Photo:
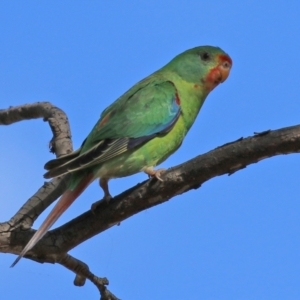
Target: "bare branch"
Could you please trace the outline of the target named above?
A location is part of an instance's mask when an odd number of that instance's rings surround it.
[[[62,265],[76,274],[76,276],[74,280],[74,285],[78,286],[82,286],[85,284],[86,278],[90,280],[98,289],[101,295],[101,299],[99,300],[119,300],[116,296],[111,293],[106,287],[109,283],[109,281],[105,278],[101,278],[96,276],[90,271],[88,266],[80,260],[76,259],[70,255],[66,254],[63,254],[57,262]]]
[[[42,118],[49,123],[51,129],[53,134],[53,137],[50,143],[51,151],[55,151],[58,156],[68,153],[72,151],[71,133],[70,128],[66,114],[60,109],[48,102],[39,102],[32,104],[27,104],[20,106],[0,110],[0,125],[7,125],[24,120],[28,120],[38,118]],[[43,186],[31,197],[26,202],[14,216],[7,222],[0,224],[0,234],[4,232],[11,232],[20,227],[24,229],[32,228],[31,227],[34,221],[42,212],[62,194],[66,187],[69,176],[61,176],[63,177],[56,178],[49,182],[45,182]],[[3,236],[0,235],[0,243]],[[2,251],[6,251],[5,247]],[[1,242],[0,245],[4,245]]]
[[[104,200],[93,215],[92,211],[88,211],[60,227],[50,232],[47,238],[56,240],[55,249],[52,250],[67,252],[79,244],[97,234],[104,231],[137,213],[144,210],[167,201],[175,196],[200,187],[203,183],[217,176],[228,174],[230,175],[237,171],[242,169],[249,165],[270,157],[283,154],[298,153],[300,150],[300,125],[268,132],[227,144],[170,169],[162,175],[163,182],[153,179],[145,181],[130,189],[114,198],[108,205]],[[59,240],[57,237],[58,233],[60,236]]]
[[[54,262],[58,260],[61,254],[67,252],[81,243],[97,234],[104,231],[137,213],[167,201],[177,195],[179,195],[192,189],[197,189],[205,182],[217,176],[225,174],[231,174],[251,164],[256,163],[263,159],[282,154],[298,153],[300,149],[300,125],[259,134],[245,139],[240,139],[235,142],[227,144],[170,169],[162,175],[163,182],[153,179],[145,181],[115,197],[108,204],[103,200],[94,212],[88,211],[60,227],[49,232],[38,245],[27,254],[27,257],[36,260],[43,262]],[[21,232],[12,238],[11,242],[14,247],[14,254],[17,249],[21,250],[34,233],[34,229],[29,231]]]
[[[29,120],[33,119],[42,118],[46,121],[48,121],[53,134],[53,137],[50,143],[51,151],[57,155],[58,157],[65,154],[72,152],[71,132],[69,124],[68,119],[65,113],[60,109],[48,102],[38,102],[36,103],[23,105],[0,110],[0,125],[9,125],[13,123],[25,120]]]
[[[226,144],[209,152],[168,170],[162,176],[163,182],[153,179],[147,180],[113,198],[109,203],[101,201],[94,212],[88,211],[60,227],[49,232],[44,237],[34,248],[27,253],[26,257],[39,262],[59,263],[76,274],[74,285],[84,285],[86,277],[95,284],[101,293],[101,300],[118,299],[106,289],[107,282],[105,278],[100,278],[91,273],[87,265],[67,254],[67,252],[86,240],[104,231],[137,213],[167,201],[175,196],[200,187],[203,183],[217,176],[226,174],[230,175],[250,165],[264,159],[277,155],[296,153],[300,152],[300,125],[272,131],[269,130],[244,139],[242,138],[234,142]],[[36,231],[29,229],[37,216],[49,205],[63,193],[68,177],[61,177],[44,184],[36,194],[28,200],[25,204],[9,222],[0,224],[0,252],[6,252],[18,254]],[[51,148],[59,155],[65,154],[71,151],[70,132],[67,118],[63,112],[49,103],[45,102],[11,108],[6,110],[0,110],[0,124],[10,124],[18,121],[41,117],[48,121],[54,136],[51,142]]]

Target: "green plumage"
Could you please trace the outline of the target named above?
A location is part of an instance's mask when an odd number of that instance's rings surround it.
[[[36,244],[59,217],[85,189],[94,179],[100,178],[100,186],[104,189],[105,198],[109,200],[108,179],[122,177],[142,171],[161,180],[158,170],[154,172],[153,167],[161,163],[180,147],[183,140],[194,121],[203,103],[209,92],[228,77],[232,64],[230,57],[219,48],[208,46],[192,48],[184,52],[176,57],[164,67],[138,83],[103,111],[99,120],[80,148],[71,154],[50,161],[44,166],[47,171],[44,177],[49,178],[68,173],[72,173],[68,188],[12,265],[13,266]]]
[[[163,161],[177,150],[194,121],[206,97],[211,90],[206,81],[210,71],[221,63],[219,56],[227,56],[221,49],[207,46],[192,49],[180,54],[164,67],[138,83],[102,112],[101,117],[77,153],[68,155],[49,162],[44,167],[49,170],[45,175],[46,179],[72,171],[72,176],[69,186],[71,190],[75,188],[82,178],[91,172],[95,178],[103,178],[107,179],[127,176],[155,166]]]

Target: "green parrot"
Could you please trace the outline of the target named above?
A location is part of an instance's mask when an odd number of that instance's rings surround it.
[[[61,215],[86,188],[95,179],[100,178],[99,183],[104,192],[104,198],[108,200],[111,198],[108,187],[108,179],[128,176],[143,171],[150,176],[161,180],[160,176],[162,169],[154,171],[154,167],[165,160],[180,147],[185,136],[194,122],[203,103],[209,93],[219,84],[225,81],[229,75],[232,64],[231,58],[220,48],[209,46],[200,46],[188,50],[178,55],[163,67],[135,85],[102,112],[99,120],[78,150],[71,153],[45,163],[45,178],[52,178],[71,172],[71,178],[68,187],[55,206],[12,265],[12,267],[44,236],[47,231]]]

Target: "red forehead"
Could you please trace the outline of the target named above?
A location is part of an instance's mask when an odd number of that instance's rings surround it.
[[[230,57],[229,56],[224,54],[221,54],[218,56],[220,61],[223,62],[227,62],[231,64],[229,65],[232,65],[232,61]]]

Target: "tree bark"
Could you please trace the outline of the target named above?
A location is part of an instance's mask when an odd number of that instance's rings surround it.
[[[192,189],[197,189],[205,182],[217,176],[226,174],[230,175],[252,164],[277,155],[296,153],[300,152],[300,125],[270,131],[270,130],[226,144],[172,168],[162,174],[162,182],[153,178],[145,181],[125,191],[108,202],[101,200],[95,211],[89,210],[62,226],[48,232],[44,237],[25,257],[39,262],[58,263],[64,266],[76,274],[74,285],[83,285],[86,278],[92,281],[98,289],[101,295],[101,299],[118,299],[105,288],[109,281],[105,278],[100,278],[91,273],[87,265],[67,254],[68,251],[90,238],[118,224],[124,220],[144,210],[165,202]],[[0,224],[0,252],[19,254],[36,230],[31,229],[35,219],[54,201],[64,192],[69,176],[62,176],[45,183],[20,209],[9,221]],[[41,102],[0,110],[0,125],[8,125],[19,121],[37,118],[44,118],[49,124],[53,134],[50,144],[51,151],[58,156],[68,153],[72,150],[71,133],[67,117],[63,111],[47,102]]]

